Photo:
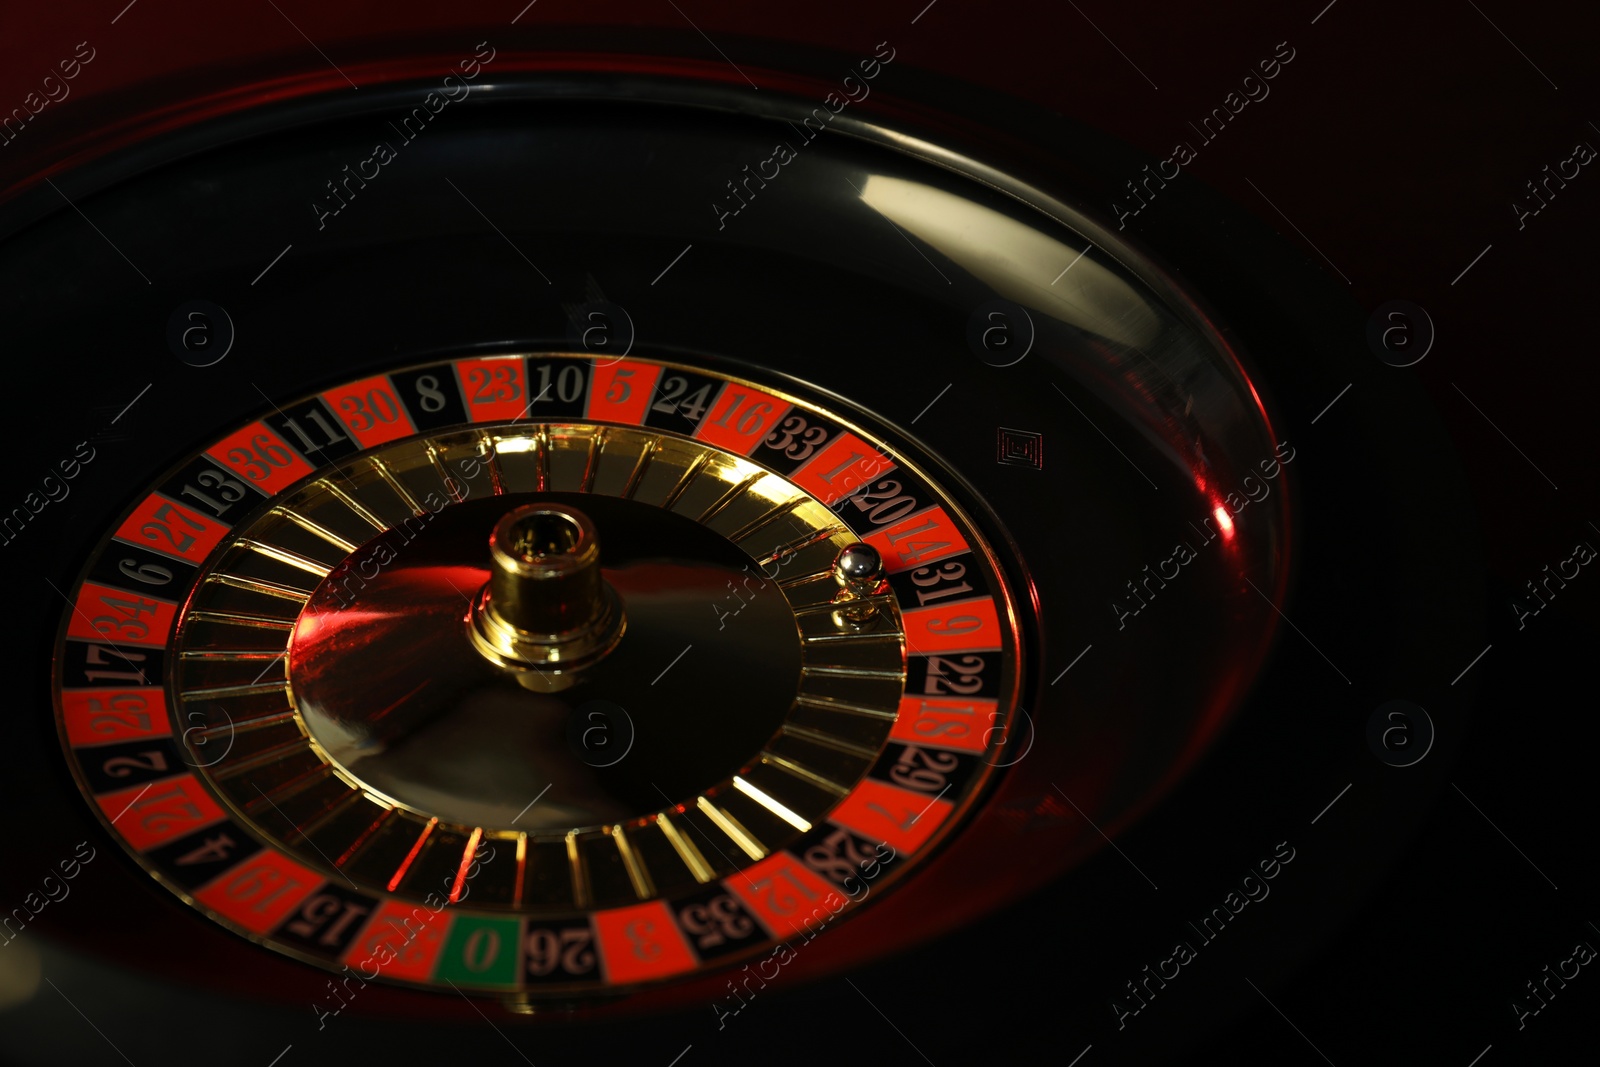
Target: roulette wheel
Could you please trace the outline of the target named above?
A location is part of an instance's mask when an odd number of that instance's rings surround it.
[[[1278,990],[1395,875],[1431,808],[1460,793],[1481,657],[1494,648],[1480,503],[1422,376],[1435,320],[1412,301],[1358,298],[1270,215],[1181,176],[1307,66],[1299,36],[1258,49],[1176,148],[1130,147],[1110,102],[1057,110],[956,77],[914,11],[858,38],[745,27],[731,58],[693,22],[570,26],[530,7],[481,20],[414,8],[381,33],[269,11],[285,43],[260,47],[246,18],[208,60],[139,71],[96,36],[64,52],[4,124],[3,311],[19,395],[71,399],[14,411],[32,468],[13,479],[0,533],[18,566],[6,800],[18,812],[5,873],[6,1055],[18,1061],[259,1055],[264,1063],[477,1050],[487,1056],[815,1059],[844,1047],[907,1063],[982,1053],[1174,1062],[1245,1034],[1276,1056],[1323,1056],[1333,1023],[1300,1038]],[[1548,583],[1513,603],[1519,630],[1556,599]],[[1519,207],[1519,224],[1560,203],[1548,181]],[[1574,585],[1589,559],[1579,546],[1550,567]],[[1588,158],[1572,148],[1555,167],[1573,186]],[[110,35],[145,10],[94,15]],[[125,40],[158,40],[162,15]]]

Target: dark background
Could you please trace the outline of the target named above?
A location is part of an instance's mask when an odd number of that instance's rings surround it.
[[[735,5],[677,1],[583,5],[557,0],[506,4],[252,2],[228,7],[170,0],[11,7],[0,19],[0,107],[10,108],[85,38],[98,53],[72,85],[71,109],[116,108],[128,90],[177,72],[305,62],[312,41],[335,64],[376,39],[424,34],[537,48],[542,31],[570,25],[670,31],[686,57],[740,61],[745,43],[772,38],[859,56],[888,39],[904,64],[1025,99],[1159,158],[1281,41],[1296,54],[1271,87],[1183,172],[1273,228],[1365,309],[1404,299],[1426,308],[1439,336],[1421,364],[1385,373],[1423,389],[1472,491],[1477,523],[1438,554],[1482,553],[1489,649],[1459,683],[1476,687],[1475,716],[1442,727],[1426,801],[1384,784],[1404,772],[1377,764],[1323,815],[1252,780],[1252,761],[1297,758],[1292,724],[1277,755],[1270,746],[1218,753],[1164,802],[1168,811],[1206,812],[1208,841],[1171,852],[1176,836],[1199,832],[1180,815],[1135,827],[1062,884],[953,937],[850,977],[774,996],[721,1034],[703,1018],[659,1020],[628,1031],[641,1062],[718,1062],[736,1055],[944,1064],[966,1062],[986,1048],[1003,1061],[1138,1063],[1176,1055],[1184,1062],[1505,1064],[1591,1058],[1600,982],[1588,966],[1519,1031],[1511,1001],[1581,940],[1600,947],[1593,852],[1594,580],[1587,569],[1521,630],[1509,603],[1527,581],[1600,535],[1591,434],[1597,383],[1590,324],[1596,273],[1588,258],[1600,213],[1600,178],[1589,165],[1520,229],[1511,203],[1582,141],[1598,147],[1593,16],[1572,5],[1480,2],[1395,6],[1360,0],[1296,4],[920,3]],[[51,1035],[66,1062],[115,1062],[114,1044],[142,1066],[160,1042],[141,1033],[152,1017],[218,1019],[219,1055],[265,1064],[283,1047],[273,1028],[304,1010],[236,1011],[191,993],[113,985],[68,960],[45,971],[64,989],[121,989],[99,1004],[42,991],[30,1007],[0,1017],[0,1056]],[[1185,917],[1206,909],[1281,837],[1300,850],[1268,899],[1239,918],[1257,926],[1249,943],[1219,942],[1120,1033],[1105,1001],[1161,956]],[[54,105],[0,155],[0,188],[67,158],[50,133]],[[451,1028],[415,1039],[417,1055],[452,1049],[486,1062],[519,1062],[492,1032]],[[1430,459],[1374,442],[1384,478],[1427,483]],[[1362,544],[1391,537],[1377,509],[1318,518]],[[512,1030],[531,1062],[577,1060],[582,1045]],[[1404,851],[1362,853],[1363,828],[1416,820]],[[294,1050],[316,1062],[361,1048],[365,1024],[353,1023],[319,1047]],[[1417,583],[1443,589],[1482,577],[1440,565]],[[1129,226],[1136,237],[1179,203],[1159,198]],[[1362,707],[1337,743],[1362,752]],[[1054,930],[1049,953],[1028,950],[1039,928]],[[1081,939],[1095,969],[1084,974],[1069,948]],[[1115,915],[1093,909],[1107,895],[1123,899]],[[1373,617],[1395,609],[1376,590]],[[1331,800],[1342,782],[1307,789]],[[1483,646],[1459,649],[1463,669]]]

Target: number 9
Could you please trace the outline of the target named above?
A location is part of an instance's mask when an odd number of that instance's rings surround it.
[[[967,634],[982,627],[982,620],[976,616],[964,615],[947,620],[930,619],[926,625],[927,632],[938,634]]]

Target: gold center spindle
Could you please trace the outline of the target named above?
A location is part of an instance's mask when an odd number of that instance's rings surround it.
[[[490,540],[493,570],[489,585],[491,607],[501,619],[517,629],[535,633],[557,633],[583,627],[603,605],[598,543],[588,518],[564,508],[534,506],[510,512],[498,522]]]
[[[571,687],[583,672],[614,648],[626,626],[620,601],[601,574],[599,537],[591,520],[579,510],[562,505],[536,504],[516,508],[500,518],[489,538],[491,576],[476,598],[470,617],[469,635],[477,650],[497,666],[515,675],[522,686],[540,692],[555,692]]]

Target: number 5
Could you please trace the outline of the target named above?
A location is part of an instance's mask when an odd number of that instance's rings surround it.
[[[613,403],[620,403],[628,400],[631,395],[631,384],[624,379],[632,376],[635,372],[630,369],[622,369],[615,372],[614,378],[606,393],[606,401]]]

